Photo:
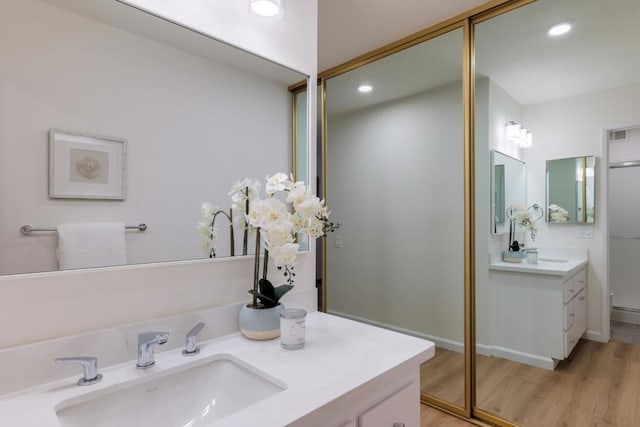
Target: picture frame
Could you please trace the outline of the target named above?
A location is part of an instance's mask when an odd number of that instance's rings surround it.
[[[126,139],[108,137],[50,129],[49,134],[49,197],[55,199],[88,199],[111,200],[126,200]]]

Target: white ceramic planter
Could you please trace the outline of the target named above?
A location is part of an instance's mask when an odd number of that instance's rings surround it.
[[[264,309],[256,309],[252,308],[247,305],[243,305],[240,312],[239,319],[239,324],[242,334],[246,337],[253,340],[268,340],[276,338],[280,336],[280,317],[281,305],[272,308]]]

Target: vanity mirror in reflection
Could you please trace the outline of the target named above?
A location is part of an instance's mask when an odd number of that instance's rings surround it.
[[[594,223],[595,203],[595,156],[559,159],[546,161],[547,191],[546,196],[547,212],[547,222],[554,223]]]
[[[263,177],[275,170],[291,171],[294,118],[297,124],[296,144],[306,148],[307,97],[302,97],[294,106],[292,84],[302,93],[307,76],[240,50],[123,3],[111,0],[3,0],[0,18],[0,114],[2,131],[0,135],[0,172],[3,184],[0,193],[0,275],[58,270],[56,232],[38,232],[24,237],[19,228],[27,224],[36,229],[55,229],[59,224],[119,222],[127,225],[148,224],[146,232],[125,232],[127,264],[206,258],[196,226],[200,216],[200,205],[206,201],[221,207],[228,207],[230,185],[240,177]],[[127,141],[124,171],[126,194],[121,200],[56,199],[48,197],[48,134],[50,129],[62,129],[74,135],[101,135]],[[229,255],[228,233],[220,232],[219,256]]]
[[[492,211],[491,229],[493,234],[505,234],[509,233],[509,220],[506,213],[509,208],[514,205],[519,205],[526,206],[526,165],[524,161],[515,158],[507,155],[496,150],[491,150],[491,177],[492,189],[491,193]]]

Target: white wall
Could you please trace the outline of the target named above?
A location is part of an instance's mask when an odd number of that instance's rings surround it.
[[[0,348],[4,348],[108,327],[119,324],[176,314],[243,300],[247,297],[246,291],[251,285],[251,260],[234,260],[203,261],[68,272],[62,272],[0,277],[0,324],[21,326],[10,333],[3,333],[0,339]],[[316,0],[300,0],[291,3],[282,21],[260,22],[239,5],[243,2],[190,2],[188,6],[178,1],[160,3],[148,0],[148,4],[165,8],[161,13],[172,14],[176,20],[216,36],[229,43],[244,47],[267,58],[284,63],[310,76],[310,81],[315,82],[317,63],[317,4]],[[315,257],[311,254],[298,257],[296,282],[299,289],[314,287]],[[309,133],[311,144],[311,176],[315,176],[315,120],[309,120]],[[315,118],[315,91],[310,91],[309,118]]]
[[[529,177],[528,182],[528,201],[543,201],[545,196],[545,161],[550,159],[592,155],[596,155],[596,218],[593,227],[593,238],[579,238],[578,233],[584,226],[565,224],[539,224],[539,231],[536,246],[587,248],[589,251],[590,260],[588,274],[588,330],[592,338],[599,338],[603,331],[603,324],[609,321],[603,318],[603,305],[602,292],[606,285],[605,269],[606,265],[606,256],[603,252],[603,240],[605,236],[605,221],[604,212],[606,189],[602,186],[606,165],[602,164],[602,128],[636,124],[640,124],[640,85],[633,85],[590,93],[524,107],[524,118],[526,125],[534,135],[534,146],[525,153]]]
[[[463,341],[464,262],[463,255],[463,182],[462,92],[460,84],[454,84],[344,115],[330,116],[328,122],[327,187],[333,220],[341,223],[342,227],[328,239],[328,309],[458,343]],[[335,240],[342,237],[342,248],[335,248]]]
[[[489,281],[489,265],[492,258],[500,258],[502,250],[507,250],[508,234],[495,235],[491,234],[491,170],[490,151],[494,149],[521,160],[520,148],[506,140],[504,132],[505,125],[512,120],[522,123],[522,106],[491,79],[485,78],[476,82],[476,96],[475,111],[476,115],[475,150],[476,169],[475,173],[476,189],[476,327],[478,350],[483,351],[482,346],[489,346],[493,344],[493,328],[495,316],[495,292]],[[520,233],[517,240],[522,241]]]
[[[202,258],[206,256],[200,248],[200,237],[195,225],[199,219],[201,202],[208,201],[226,209],[231,204],[227,194],[232,182],[245,176],[261,178],[272,172],[290,170],[291,98],[286,86],[211,61],[172,47],[83,17],[37,1],[26,0],[9,4],[0,18],[0,55],[3,71],[0,81],[0,119],[3,131],[0,135],[0,170],[5,182],[16,182],[20,185],[5,185],[0,191],[0,275],[57,270],[56,233],[35,233],[27,239],[18,233],[20,226],[49,227],[68,222],[121,221],[134,226],[144,221],[150,228],[144,233],[127,233],[128,262],[132,264]],[[125,201],[88,201],[49,199],[47,194],[48,130],[54,129],[127,138],[127,197]],[[219,255],[228,255],[228,233],[220,231]],[[41,22],[39,26],[25,26],[24,22]],[[226,222],[219,221],[219,230],[226,230]]]

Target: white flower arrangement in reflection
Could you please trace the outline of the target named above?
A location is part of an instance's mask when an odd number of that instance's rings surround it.
[[[566,223],[569,218],[568,211],[560,206],[556,204],[552,204],[548,206],[549,220],[550,222],[561,223]]]
[[[224,215],[231,223],[231,212],[228,214],[219,208],[214,206],[207,202],[204,202],[201,207],[201,221],[198,223],[197,228],[199,230],[201,238],[201,248],[210,258],[214,258],[216,255],[216,247],[215,243],[217,238],[218,232],[215,222],[219,215]],[[233,227],[230,225],[231,241],[233,242]],[[231,245],[231,255],[234,255],[233,243]]]
[[[265,191],[266,197],[260,198],[260,182],[247,178],[235,182],[229,194],[233,205],[229,214],[206,203],[202,207],[203,220],[198,225],[204,239],[203,249],[212,251],[215,257],[215,242],[217,231],[214,224],[216,216],[222,214],[228,218],[234,225],[243,227],[243,254],[247,255],[247,244],[249,233],[255,233],[255,246],[254,285],[250,292],[253,296],[252,308],[269,308],[278,305],[280,298],[292,288],[295,276],[294,267],[299,248],[297,241],[298,234],[306,235],[313,239],[323,236],[334,227],[328,220],[330,214],[324,202],[311,192],[304,182],[294,182],[293,177],[282,173],[277,173],[266,177]],[[275,288],[267,278],[269,258],[283,275],[286,283]],[[261,279],[259,273],[261,248],[263,248],[263,266]]]
[[[507,209],[506,214],[510,222],[509,237],[509,251],[519,251],[520,249],[518,241],[514,240],[517,226],[529,232],[532,240],[535,241],[538,230],[536,223],[536,221],[544,216],[542,208],[538,205],[534,204],[528,208],[516,203],[514,203]]]

